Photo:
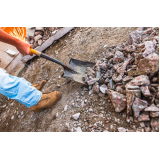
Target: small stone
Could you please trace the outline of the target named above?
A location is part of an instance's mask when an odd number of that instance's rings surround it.
[[[151,126],[153,131],[156,132],[154,131],[158,132],[159,130],[159,118],[151,118]]]
[[[110,125],[110,130],[112,131],[114,127],[112,126],[114,125]]]
[[[68,105],[65,105],[64,110],[62,111],[66,112],[68,107]]]
[[[35,42],[36,42],[43,37],[39,34],[40,35],[35,36],[34,38]]]
[[[145,126],[144,122],[140,122],[140,125],[143,129]]]
[[[121,86],[117,86],[115,90],[116,91],[122,94],[123,94],[123,90]]]
[[[152,80],[153,84],[154,83],[158,82],[158,78],[156,77],[155,76]]]
[[[93,112],[93,109],[91,108],[89,108],[89,112]]]
[[[129,118],[132,123],[133,121],[133,117],[131,115]]]
[[[36,27],[36,30],[41,31],[43,31],[43,27]]]
[[[76,131],[78,132],[82,132],[81,127],[77,127]]]
[[[150,132],[151,130],[151,128],[149,127],[145,127],[145,132]]]
[[[40,38],[38,41],[38,45],[41,46],[43,42]]]
[[[100,89],[98,82],[96,82],[93,86],[92,90],[93,92],[98,94]]]
[[[152,105],[146,108],[145,107],[145,111],[147,111],[158,112],[159,111],[159,107],[158,109],[153,103]]]
[[[18,118],[21,118],[21,115],[18,115]]]
[[[58,83],[57,86],[59,89],[61,87]]]
[[[74,120],[78,120],[80,116],[80,113],[75,113],[77,114],[72,115],[72,117]]]
[[[23,114],[23,110],[21,113],[21,117]]]
[[[100,90],[104,95],[107,91],[108,90],[106,85],[105,84],[100,86]]]
[[[150,112],[150,117],[159,117],[159,112]]]
[[[100,79],[98,78],[94,78],[92,79],[88,81],[87,80],[88,85],[91,85],[95,83]]]
[[[11,119],[12,121],[14,118],[14,116],[12,116]]]
[[[118,130],[120,132],[126,132],[126,129],[122,127],[119,127]]]
[[[148,107],[148,105],[147,101],[142,100],[138,98],[135,98],[135,102],[134,100],[132,107],[135,119],[136,117],[137,119],[140,113],[140,111],[144,110],[143,109]]]
[[[150,121],[149,114],[150,113],[144,112],[138,117],[138,121]]]

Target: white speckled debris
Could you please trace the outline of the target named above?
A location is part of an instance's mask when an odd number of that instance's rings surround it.
[[[119,127],[118,130],[120,132],[126,132],[126,129],[122,127]]]
[[[77,114],[72,115],[72,117],[74,120],[78,120],[80,115],[80,113],[75,113]]]
[[[81,127],[77,127],[76,131],[78,132],[82,132]]]

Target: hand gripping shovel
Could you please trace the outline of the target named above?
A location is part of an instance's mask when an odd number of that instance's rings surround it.
[[[62,77],[84,84],[86,84],[83,80],[83,78],[85,74],[87,67],[92,67],[96,64],[95,63],[84,61],[82,61],[71,58],[69,65],[68,67],[66,64],[65,64],[53,58],[48,56],[49,55],[45,55],[45,54],[40,52],[33,49],[31,49],[31,52],[36,55],[38,56],[46,59],[56,63],[62,66],[63,66],[63,67],[65,71],[65,73],[63,73]]]

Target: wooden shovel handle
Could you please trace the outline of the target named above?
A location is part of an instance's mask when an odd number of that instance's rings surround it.
[[[40,54],[42,53],[31,48],[30,50],[31,52],[32,53],[38,56],[42,55]]]

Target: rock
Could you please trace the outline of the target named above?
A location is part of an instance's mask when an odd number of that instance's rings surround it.
[[[95,74],[95,72],[92,68],[88,67],[87,66],[86,73],[88,76],[91,76]]]
[[[105,84],[100,86],[100,90],[104,95],[106,93],[108,89],[106,85]]]
[[[116,82],[118,82],[122,80],[122,76],[121,75],[117,75],[116,72],[114,75],[113,73],[112,79]]]
[[[77,127],[76,131],[78,132],[82,132],[81,127]]]
[[[36,32],[38,30],[39,31],[43,31],[43,27],[36,27]]]
[[[156,52],[155,51],[156,42],[154,41],[146,41],[144,42],[145,44],[145,51],[143,53],[143,57],[146,57],[152,53]]]
[[[132,106],[135,99],[135,97],[140,98],[141,98],[141,92],[138,86],[136,87],[137,86],[132,87],[131,86],[127,89],[126,90],[127,105],[127,115],[133,115]]]
[[[89,112],[93,112],[93,109],[91,108],[89,108]]]
[[[93,92],[98,94],[100,89],[98,82],[96,82],[93,86],[92,90]]]
[[[136,51],[136,47],[132,45],[129,45],[125,47],[124,48],[123,50],[127,52],[131,53]]]
[[[134,78],[131,76],[127,76],[121,80],[126,83],[132,80]]]
[[[149,127],[145,127],[145,132],[151,132],[151,128]]]
[[[144,122],[140,122],[140,125],[143,129],[145,126]]]
[[[106,70],[107,68],[107,66],[105,62],[102,63],[98,65],[102,68],[100,69]]]
[[[103,132],[110,132],[108,130],[104,130]]]
[[[126,129],[122,127],[119,127],[118,130],[120,132],[126,132]]]
[[[109,94],[111,100],[116,112],[120,112],[125,109],[127,105],[126,101],[126,97],[123,95],[117,92],[110,90],[108,90],[108,94]]]
[[[150,112],[150,117],[159,117],[159,112]]]
[[[68,105],[65,105],[64,110],[62,111],[66,112],[68,107]]]
[[[118,66],[117,70],[117,74],[118,73],[122,76],[123,76],[127,66],[132,60],[134,58],[129,58],[127,59],[122,63]]]
[[[59,89],[61,87],[58,83],[57,86]]]
[[[41,46],[43,42],[40,38],[38,41],[38,45]]]
[[[141,41],[142,35],[142,31],[136,31],[138,30],[131,32],[131,33],[128,37],[128,41],[127,39],[128,44],[132,45],[134,43],[139,44]]]
[[[148,70],[152,73],[153,73],[157,70],[159,69],[159,55],[155,53],[153,53],[144,58],[139,60],[139,62],[137,66],[137,69],[140,70]]]
[[[158,78],[156,77],[155,76],[152,80],[153,84],[154,83],[158,82]]]
[[[128,83],[127,82],[126,87],[127,89],[129,85],[132,86],[143,86],[141,85],[145,86],[143,85],[149,85],[150,83],[149,79],[147,75],[141,75],[139,76],[138,76],[133,79]]]
[[[124,59],[124,54],[122,52],[118,51],[117,50],[114,56],[113,60],[115,63],[119,63],[123,61]]]
[[[151,118],[151,127],[154,132],[159,132],[159,118]]]
[[[98,81],[100,79],[98,78],[94,78],[92,79],[87,82],[89,84],[87,85],[92,85]]]
[[[138,121],[150,121],[149,114],[148,112],[144,112],[138,117]]]
[[[112,132],[114,128],[113,125],[110,125],[110,129]]]
[[[21,117],[23,114],[23,110],[21,113]]]
[[[135,98],[135,102],[134,100],[132,107],[135,119],[136,118],[137,119],[140,113],[140,111],[144,110],[143,109],[148,107],[148,105],[147,101],[142,100],[138,98]]]
[[[21,115],[18,115],[18,118],[21,118]]]
[[[115,90],[115,91],[120,93],[123,94],[123,91],[122,86],[117,86]]]
[[[157,108],[153,103],[152,105],[146,108],[145,107],[145,111],[146,111],[159,112],[159,108]]]
[[[133,117],[131,116],[130,115],[129,119],[132,123],[133,121]]]
[[[58,115],[58,111],[56,114],[56,117],[58,117],[59,113]]]
[[[158,87],[160,85],[158,84],[151,84],[152,87]]]
[[[42,31],[35,31],[35,36],[40,35],[38,34],[42,35],[45,33]]]
[[[12,121],[14,118],[14,116],[12,116],[11,119]]]
[[[146,84],[146,86],[141,86],[140,88],[142,92],[142,94],[146,97],[152,96],[151,95],[151,94],[149,90],[149,88]]]
[[[111,78],[109,82],[110,86],[110,89],[113,90],[115,89],[115,85],[113,80]]]
[[[80,113],[75,113],[77,114],[72,115],[72,117],[74,120],[78,120],[80,116]]]
[[[26,27],[27,35],[30,37],[34,37],[35,29],[32,29],[28,27]]]
[[[108,53],[107,53],[105,58],[108,59],[110,59],[114,57],[114,54],[110,52]]]
[[[38,40],[42,38],[42,36],[40,35],[38,35],[34,37],[35,42],[39,41]]]

